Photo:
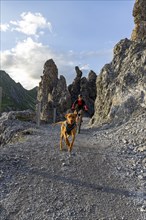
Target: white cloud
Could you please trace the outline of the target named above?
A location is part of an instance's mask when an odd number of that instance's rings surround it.
[[[39,31],[43,29],[48,29],[51,33],[52,31],[52,27],[51,23],[46,20],[47,19],[43,17],[41,13],[34,13],[34,14],[30,12],[24,12],[19,16],[21,16],[21,20],[15,21],[10,21],[10,24],[13,25],[12,31],[17,31],[25,34],[30,36],[33,35],[37,35],[42,32]]]
[[[90,65],[89,64],[85,64],[79,68],[82,70],[90,70]]]
[[[10,50],[6,50],[1,52],[1,61],[2,69],[6,71],[16,82],[20,82],[25,88],[30,89],[38,85],[40,81],[40,77],[43,73],[43,68],[44,64],[47,60],[52,58],[56,64],[58,69],[59,73],[60,74],[65,76],[68,84],[72,82],[76,75],[75,70],[75,66],[79,66],[84,73],[84,70],[86,74],[90,71],[90,67],[88,63],[88,59],[93,60],[97,60],[97,66],[98,64],[98,59],[104,54],[102,51],[97,53],[93,51],[89,52],[84,52],[78,53],[71,50],[67,52],[59,52],[52,49],[48,46],[42,44],[33,40],[32,38],[28,37],[26,40],[18,42],[16,46]],[[110,53],[107,51],[107,55]],[[94,71],[96,69],[92,68]]]
[[[0,31],[6,32],[9,28],[9,24],[0,24]]]
[[[20,82],[25,88],[29,89],[35,86],[37,86],[40,81],[40,77],[43,73],[43,66],[46,61],[47,60],[52,58],[56,64],[59,70],[59,73],[64,75],[64,73],[69,73],[73,70],[76,63],[68,58],[68,54],[58,53],[52,50],[47,46],[42,45],[42,43],[39,43],[32,40],[32,38],[28,37],[27,39],[22,42],[18,42],[15,48],[13,48],[10,50],[3,51],[1,54],[1,58],[2,69],[6,71],[16,82]]]

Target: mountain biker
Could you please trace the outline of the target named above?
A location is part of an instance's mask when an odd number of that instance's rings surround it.
[[[84,100],[83,99],[82,95],[80,93],[78,96],[78,99],[76,100],[75,101],[73,104],[71,109],[74,110],[76,110],[77,113],[82,110],[83,111],[88,111],[88,108]]]

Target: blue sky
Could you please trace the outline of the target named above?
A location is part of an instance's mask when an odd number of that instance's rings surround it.
[[[104,65],[112,60],[112,54],[113,48],[122,38],[130,38],[134,24],[132,13],[135,0],[114,0],[74,1],[47,1],[49,0],[41,1],[37,0],[29,1],[13,1],[1,0],[1,7],[1,69],[5,70],[16,82],[20,82],[25,88],[30,89],[39,84],[40,77],[43,73],[43,66],[45,61],[52,57],[58,68],[59,75],[64,75],[67,80],[67,84],[71,83],[75,77],[75,72],[74,67],[79,66],[82,70],[85,77],[89,71],[92,70],[99,74],[101,69]]]

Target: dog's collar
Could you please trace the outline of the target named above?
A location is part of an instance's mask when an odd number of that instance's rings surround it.
[[[70,134],[74,127],[75,129],[76,126],[76,122],[74,122],[70,127],[69,125],[66,120],[66,130],[67,134]]]

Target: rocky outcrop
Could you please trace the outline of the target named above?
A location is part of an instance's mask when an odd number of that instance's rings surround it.
[[[93,100],[95,101],[97,93],[96,92],[96,82],[97,76],[95,72],[91,70],[88,75],[88,79],[87,77],[88,83],[88,89],[89,97]]]
[[[61,75],[58,81],[57,85],[53,90],[52,95],[55,107],[56,107],[57,111],[57,115],[58,119],[61,118],[61,119],[65,117],[64,116],[67,110],[70,109],[71,103],[71,97],[68,90],[65,77]]]
[[[137,25],[138,29],[133,32],[132,36],[132,40],[124,39],[119,42],[114,48],[114,55],[113,59],[111,63],[105,65],[102,69],[96,83],[97,89],[97,97],[95,103],[95,113],[91,121],[92,124],[98,124],[109,123],[114,125],[118,125],[123,123],[127,121],[135,113],[139,113],[142,109],[146,110],[146,42],[144,39],[146,35],[146,32],[142,31],[143,30],[141,24],[145,24],[146,18],[146,7],[145,0],[136,0],[134,7],[133,13],[135,20],[135,24]]]
[[[41,81],[39,85],[37,100],[41,103],[41,120],[47,122],[53,122],[54,113],[54,109],[56,109],[56,121],[61,120],[63,119],[66,112],[70,109],[72,104],[77,98],[80,93],[82,94],[89,108],[89,114],[93,116],[94,110],[94,103],[96,96],[96,74],[92,71],[89,72],[88,78],[84,77],[82,77],[82,72],[77,65],[75,68],[76,73],[76,77],[74,80],[72,84],[67,87],[66,82],[66,80],[62,74],[58,80],[58,71],[57,67],[52,59],[49,59],[44,65],[43,77],[42,75],[41,77]]]
[[[57,111],[56,114],[56,120],[59,120],[63,118],[66,111],[70,108],[71,104],[71,98],[67,87],[65,78],[61,75],[59,79],[58,76],[58,70],[56,65],[52,59],[49,59],[44,65],[43,77],[42,75],[41,77],[41,81],[39,84],[38,94],[37,97],[39,103],[40,101],[41,105],[41,120],[47,122],[53,122],[53,116],[55,107]]]
[[[71,95],[72,103],[77,99],[79,93],[83,95],[83,98],[88,106],[89,110],[89,114],[92,115],[93,115],[94,111],[94,103],[96,96],[96,77],[97,77],[96,73],[91,70],[89,73],[87,79],[86,77],[82,77],[82,71],[76,65],[75,70],[77,75],[72,84],[68,86],[69,91]]]
[[[82,72],[79,68],[78,66],[75,67],[76,75],[76,76],[72,84],[69,85],[68,88],[71,95],[71,96],[72,103],[75,101],[78,95],[79,93],[80,95],[81,86],[80,84],[82,76]]]
[[[95,103],[95,113],[92,119],[92,123],[95,124],[109,123],[116,124],[120,124],[128,120],[134,112],[138,111],[142,108],[146,108],[146,43],[142,42],[137,42],[131,41],[127,39],[123,39],[117,44],[114,49],[114,57],[111,63],[107,64],[103,67],[99,76],[96,83],[97,89],[97,97]]]
[[[146,41],[146,1],[144,0],[136,0],[133,11],[134,20],[135,24],[135,27],[132,33],[131,39],[135,41],[143,40],[145,39]]]

